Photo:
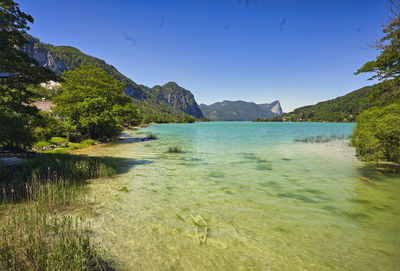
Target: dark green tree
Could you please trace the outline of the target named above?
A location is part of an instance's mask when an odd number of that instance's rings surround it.
[[[351,142],[356,149],[357,156],[360,160],[370,162],[379,162],[383,161],[400,163],[400,157],[400,79],[399,81],[400,70],[400,0],[392,1],[391,11],[393,16],[383,28],[384,37],[378,41],[376,47],[381,51],[374,61],[368,62],[355,73],[374,73],[371,79],[383,80],[383,82],[376,86],[371,98],[376,99],[380,105],[393,103],[383,107],[375,107],[362,112],[356,119],[357,124],[352,137]]]
[[[23,35],[23,31],[29,30],[28,23],[33,23],[33,18],[20,10],[18,4],[11,0],[1,0],[0,3],[0,121],[0,146],[6,148],[15,148],[20,149],[31,146],[34,140],[32,134],[31,120],[38,115],[38,110],[33,106],[28,105],[35,96],[35,93],[29,90],[29,87],[35,85],[52,80],[56,81],[60,79],[55,73],[39,65],[37,61],[30,57],[25,53],[19,50],[27,41]]]
[[[124,94],[125,84],[116,79],[100,68],[95,67],[91,65],[87,65],[74,70],[64,72],[64,82],[59,90],[60,94],[54,99],[56,106],[53,111],[66,119],[68,128],[71,133],[79,133],[82,137],[86,137],[95,139],[104,137],[113,138],[117,136],[122,129],[121,124],[127,122],[138,122],[139,118],[136,108],[132,103],[132,99]]]
[[[380,52],[380,53],[375,60],[366,63],[354,74],[367,73],[375,73],[370,79],[375,79],[383,80],[397,78],[400,74],[400,5],[400,1],[396,0],[391,1],[392,6],[391,10],[392,16],[389,20],[388,24],[383,26],[383,30],[384,36],[377,42],[375,46]]]

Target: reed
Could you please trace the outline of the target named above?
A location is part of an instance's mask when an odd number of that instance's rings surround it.
[[[87,179],[102,177],[108,177],[114,175],[116,171],[106,159],[83,156],[64,154],[40,154],[42,155],[26,161],[12,168],[0,167],[0,190],[3,191],[3,196],[0,203],[4,200],[4,191],[6,191],[7,196],[11,193],[13,201],[21,201],[29,199],[32,195],[30,193],[31,189],[51,189],[60,189],[60,187],[69,187],[73,192],[78,187],[84,185]],[[62,189],[62,192],[67,191]]]
[[[0,270],[112,270],[109,261],[105,260],[105,255],[91,240],[88,233],[89,225],[79,218],[64,214],[67,206],[75,207],[81,200],[83,185],[87,179],[115,175],[115,170],[106,160],[82,156],[46,154],[24,162],[14,168],[0,167],[0,213]]]
[[[60,215],[52,214],[42,210],[41,206],[21,205],[14,205],[3,218],[0,228],[0,266],[2,270],[113,270],[104,259],[104,253],[96,248],[88,234],[88,224],[84,222],[81,217],[77,218],[66,215]]]

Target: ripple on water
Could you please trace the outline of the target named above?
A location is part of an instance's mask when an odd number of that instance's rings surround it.
[[[130,143],[99,149],[93,148],[92,154],[119,157],[130,160],[118,178],[91,183],[90,196],[100,203],[95,208],[97,216],[92,219],[93,236],[104,245],[124,270],[300,270],[304,269],[321,270],[396,270],[400,264],[400,237],[398,233],[400,222],[399,177],[378,177],[379,181],[371,185],[354,177],[360,174],[360,164],[354,157],[354,150],[339,140],[316,144],[296,143],[293,139],[337,134],[347,136],[352,132],[353,124],[301,123],[196,123],[188,125],[157,125],[147,128],[142,132],[157,134],[159,139],[149,143]],[[202,216],[209,226],[209,233],[206,244],[199,245],[196,229],[190,218],[198,215]],[[178,154],[165,154],[170,146],[180,146],[187,152]],[[150,163],[133,163],[133,161],[150,161]],[[362,176],[367,176],[369,171],[362,171]]]

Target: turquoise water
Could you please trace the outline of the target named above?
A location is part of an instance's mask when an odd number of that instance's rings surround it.
[[[370,170],[357,160],[347,138],[352,132],[354,124],[312,123],[278,123],[217,122],[207,123],[155,125],[141,130],[135,136],[150,133],[156,134],[160,138],[154,141],[122,144],[109,147],[96,147],[83,151],[91,155],[122,157],[128,160],[123,173],[114,178],[93,181],[90,185],[90,197],[93,201],[94,217],[90,220],[95,238],[104,245],[122,270],[398,270],[400,265],[400,223],[399,176],[385,176]],[[208,225],[207,243],[200,245],[192,217],[201,216]],[[333,140],[324,143],[302,142],[295,141],[318,136],[328,137]],[[168,153],[170,147],[182,148],[183,153]],[[371,184],[366,178],[373,179]]]

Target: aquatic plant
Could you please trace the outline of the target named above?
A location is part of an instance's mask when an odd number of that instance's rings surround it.
[[[198,215],[195,217],[191,216],[191,217],[193,223],[196,227],[196,235],[200,245],[205,244],[206,244],[207,240],[208,232],[208,226],[204,219],[199,215]]]
[[[167,153],[183,153],[182,149],[180,148],[182,147],[178,147],[176,146],[174,147],[169,147],[167,151]]]
[[[295,142],[314,143],[324,143],[336,140],[350,139],[350,136],[336,135],[332,135],[330,136],[321,136],[309,137],[300,139],[296,139],[294,140]]]
[[[124,186],[119,189],[118,190],[118,191],[123,192],[129,192],[128,188],[125,186]]]
[[[357,176],[358,179],[368,183],[371,184],[373,184],[374,180],[374,179],[367,177],[361,176]]]
[[[154,140],[159,138],[155,135],[151,133],[149,134],[147,134],[146,138],[150,140]]]
[[[257,160],[258,166],[257,164],[256,169],[261,170],[272,170],[271,161],[265,159],[259,158],[257,158]]]

